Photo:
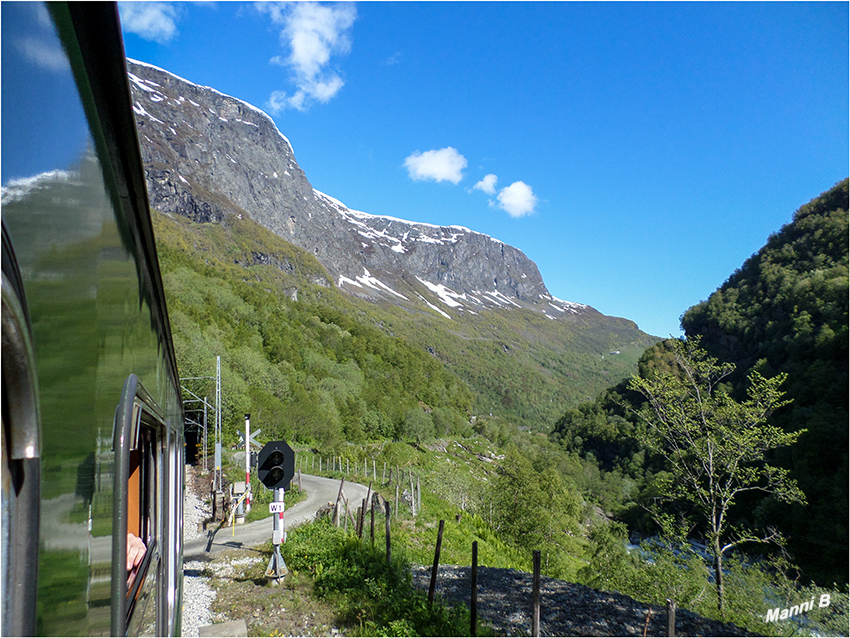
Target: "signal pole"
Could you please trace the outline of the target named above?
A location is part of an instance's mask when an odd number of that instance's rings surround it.
[[[250,471],[251,450],[250,449],[250,414],[245,414],[245,451],[246,455],[245,460],[246,489],[247,495],[245,501],[246,509],[245,507],[246,514],[251,510],[251,494]]]
[[[288,574],[288,569],[280,552],[280,544],[286,540],[286,533],[284,523],[284,500],[285,490],[282,488],[274,488],[275,500],[269,504],[270,511],[273,515],[273,553],[266,571],[266,576],[274,578],[276,583],[280,584],[281,579]]]

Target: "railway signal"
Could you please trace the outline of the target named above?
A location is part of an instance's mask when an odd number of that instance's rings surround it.
[[[268,488],[274,491],[275,498],[268,508],[273,515],[273,543],[274,549],[265,576],[272,577],[278,583],[289,572],[279,550],[280,544],[285,541],[286,535],[284,523],[284,492],[294,476],[294,453],[290,446],[284,441],[273,441],[266,444],[258,454],[258,466],[257,475],[260,481]]]
[[[273,441],[266,444],[259,453],[257,474],[260,481],[269,489],[280,488],[284,489],[288,488],[291,480],[295,475],[294,453],[290,446],[284,441]]]

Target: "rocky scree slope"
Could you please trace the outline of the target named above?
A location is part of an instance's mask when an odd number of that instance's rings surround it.
[[[151,204],[158,211],[183,215],[197,222],[218,222],[229,214],[246,216],[290,242],[314,254],[332,276],[333,283],[349,293],[375,301],[386,300],[400,305],[427,306],[444,316],[488,308],[529,308],[554,319],[576,319],[583,314],[601,315],[589,306],[558,300],[550,295],[535,264],[517,249],[491,237],[459,226],[442,227],[353,211],[335,199],[314,189],[295,159],[291,145],[267,114],[247,103],[141,62],[128,61],[129,75]]]

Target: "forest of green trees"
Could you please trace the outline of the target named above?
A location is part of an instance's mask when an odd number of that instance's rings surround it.
[[[767,451],[766,461],[786,470],[805,496],[805,501],[786,502],[748,492],[731,511],[736,524],[778,528],[786,539],[785,548],[803,571],[803,580],[811,579],[823,584],[847,582],[848,456],[848,184],[847,179],[797,211],[792,222],[770,237],[764,248],[750,258],[710,298],[685,312],[681,321],[688,340],[697,339],[712,356],[735,366],[721,387],[733,398],[744,398],[748,379],[754,372],[768,378],[787,374],[783,389],[790,402],[771,416],[770,423],[786,432],[802,431],[796,443]],[[646,505],[657,499],[659,487],[671,468],[640,440],[638,411],[643,399],[624,382],[587,403],[567,411],[556,424],[551,437],[566,449],[597,463],[602,471],[610,473],[622,489],[623,499],[607,491],[597,496],[634,530],[649,534],[654,527]],[[673,370],[668,345],[661,343],[646,351],[638,366],[641,379]]]
[[[527,311],[489,315],[485,326],[457,321],[447,327],[424,313],[363,302],[338,292],[316,259],[246,220],[214,225],[154,214],[157,241],[181,376],[210,376],[217,355],[222,355],[225,423],[248,411],[269,438],[284,438],[326,454],[379,443],[382,455],[414,465],[428,462],[422,452],[437,439],[458,441],[472,450],[483,437],[502,453],[488,474],[464,465],[441,466],[440,505],[468,511],[476,534],[503,548],[492,560],[506,560],[530,544],[545,550],[545,573],[627,593],[649,603],[672,596],[679,605],[765,633],[794,632],[794,626],[763,623],[765,600],[753,600],[753,590],[788,600],[827,590],[837,597],[833,608],[810,616],[830,633],[847,618],[848,422],[848,182],[844,181],[803,208],[711,296],[682,315],[685,339],[654,343],[635,333],[632,358],[611,362],[591,354],[608,350],[611,335],[590,324],[548,334],[548,322]],[[734,479],[737,487],[724,505],[725,527],[714,526],[705,506],[709,486]],[[735,463],[734,469],[716,476],[698,471],[701,450],[724,450],[715,465]],[[714,379],[696,404],[686,380],[701,375]],[[626,551],[630,537],[643,539],[640,551]],[[210,383],[198,382],[194,391],[211,395]],[[694,428],[695,421],[715,423],[714,429]]]
[[[242,269],[208,265],[171,246],[167,239],[159,242],[174,341],[182,376],[209,376],[218,355],[222,356],[222,382],[225,387],[223,410],[225,422],[244,412],[251,412],[269,435],[313,444],[330,453],[346,441],[351,442],[398,437],[425,438],[467,430],[472,398],[468,387],[429,355],[363,321],[357,322],[330,305],[290,300],[277,289],[243,278]],[[288,263],[303,281],[321,274],[321,266],[292,250]],[[207,232],[216,233],[222,229],[210,226]]]
[[[848,275],[848,181],[844,181],[797,211],[792,222],[770,237],[765,247],[746,262],[712,297],[684,313],[682,324],[687,336],[702,335],[704,345],[714,356],[736,364],[738,374],[730,381],[739,389],[742,380],[754,370],[768,376],[787,373],[786,392],[792,403],[774,416],[773,422],[787,431],[806,429],[797,445],[773,453],[773,460],[789,470],[806,495],[808,505],[775,505],[763,515],[781,526],[787,536],[790,550],[812,575],[827,582],[847,580],[848,550]]]
[[[183,218],[153,213],[170,315],[182,376],[209,376],[219,354],[228,391],[224,408],[225,420],[248,411],[286,435],[294,435],[331,451],[342,442],[413,436],[417,438],[469,431],[470,415],[483,414],[501,415],[516,425],[545,432],[566,406],[597,394],[615,379],[624,378],[651,339],[630,322],[593,313],[573,322],[556,322],[530,310],[443,319],[427,311],[366,302],[337,291],[317,259],[248,220],[230,218],[221,224],[194,224]],[[623,350],[618,357],[604,357],[612,349]]]

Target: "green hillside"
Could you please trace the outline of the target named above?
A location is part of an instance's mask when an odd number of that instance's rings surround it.
[[[565,408],[591,396],[631,373],[642,350],[654,341],[628,320],[605,317],[591,309],[571,322],[552,320],[530,310],[488,311],[449,320],[424,307],[410,308],[365,302],[335,290],[318,260],[247,219],[229,218],[223,224],[196,224],[178,216],[154,214],[154,222],[181,376],[213,375],[216,355],[222,355],[225,423],[232,423],[247,411],[271,430],[332,449],[344,441],[354,442],[384,438],[418,438],[469,432],[471,415],[501,416],[516,425],[544,432]]]
[[[742,265],[708,300],[688,309],[681,322],[687,335],[702,335],[704,344],[715,356],[737,364],[736,384],[753,369],[769,377],[782,372],[789,374],[785,388],[793,403],[775,417],[775,422],[787,431],[806,428],[797,445],[781,452],[776,461],[788,468],[807,496],[808,506],[778,504],[764,514],[782,525],[793,553],[823,580],[846,582],[848,557],[848,368],[848,183],[847,179],[796,211],[792,222],[770,237],[766,245]]]
[[[770,237],[765,246],[742,265],[709,299],[689,309],[681,320],[688,339],[701,338],[701,345],[718,360],[735,364],[735,372],[725,382],[724,391],[741,400],[751,371],[769,378],[785,372],[789,377],[782,387],[791,403],[775,413],[770,422],[789,432],[806,429],[796,444],[773,451],[766,460],[788,470],[807,497],[808,504],[789,504],[755,494],[744,495],[732,513],[739,523],[765,528],[777,527],[783,532],[794,561],[803,568],[805,578],[825,584],[847,582],[848,456],[848,183],[846,179],[796,212],[792,222]],[[668,469],[638,442],[640,426],[635,412],[642,399],[622,383],[584,404],[566,411],[556,424],[551,436],[563,449],[593,463],[623,486],[622,497],[609,499],[608,506],[633,529],[651,533],[655,527],[644,509],[655,498],[653,480]],[[657,370],[670,370],[669,354],[663,343],[646,350],[639,363],[640,377],[648,378]]]

